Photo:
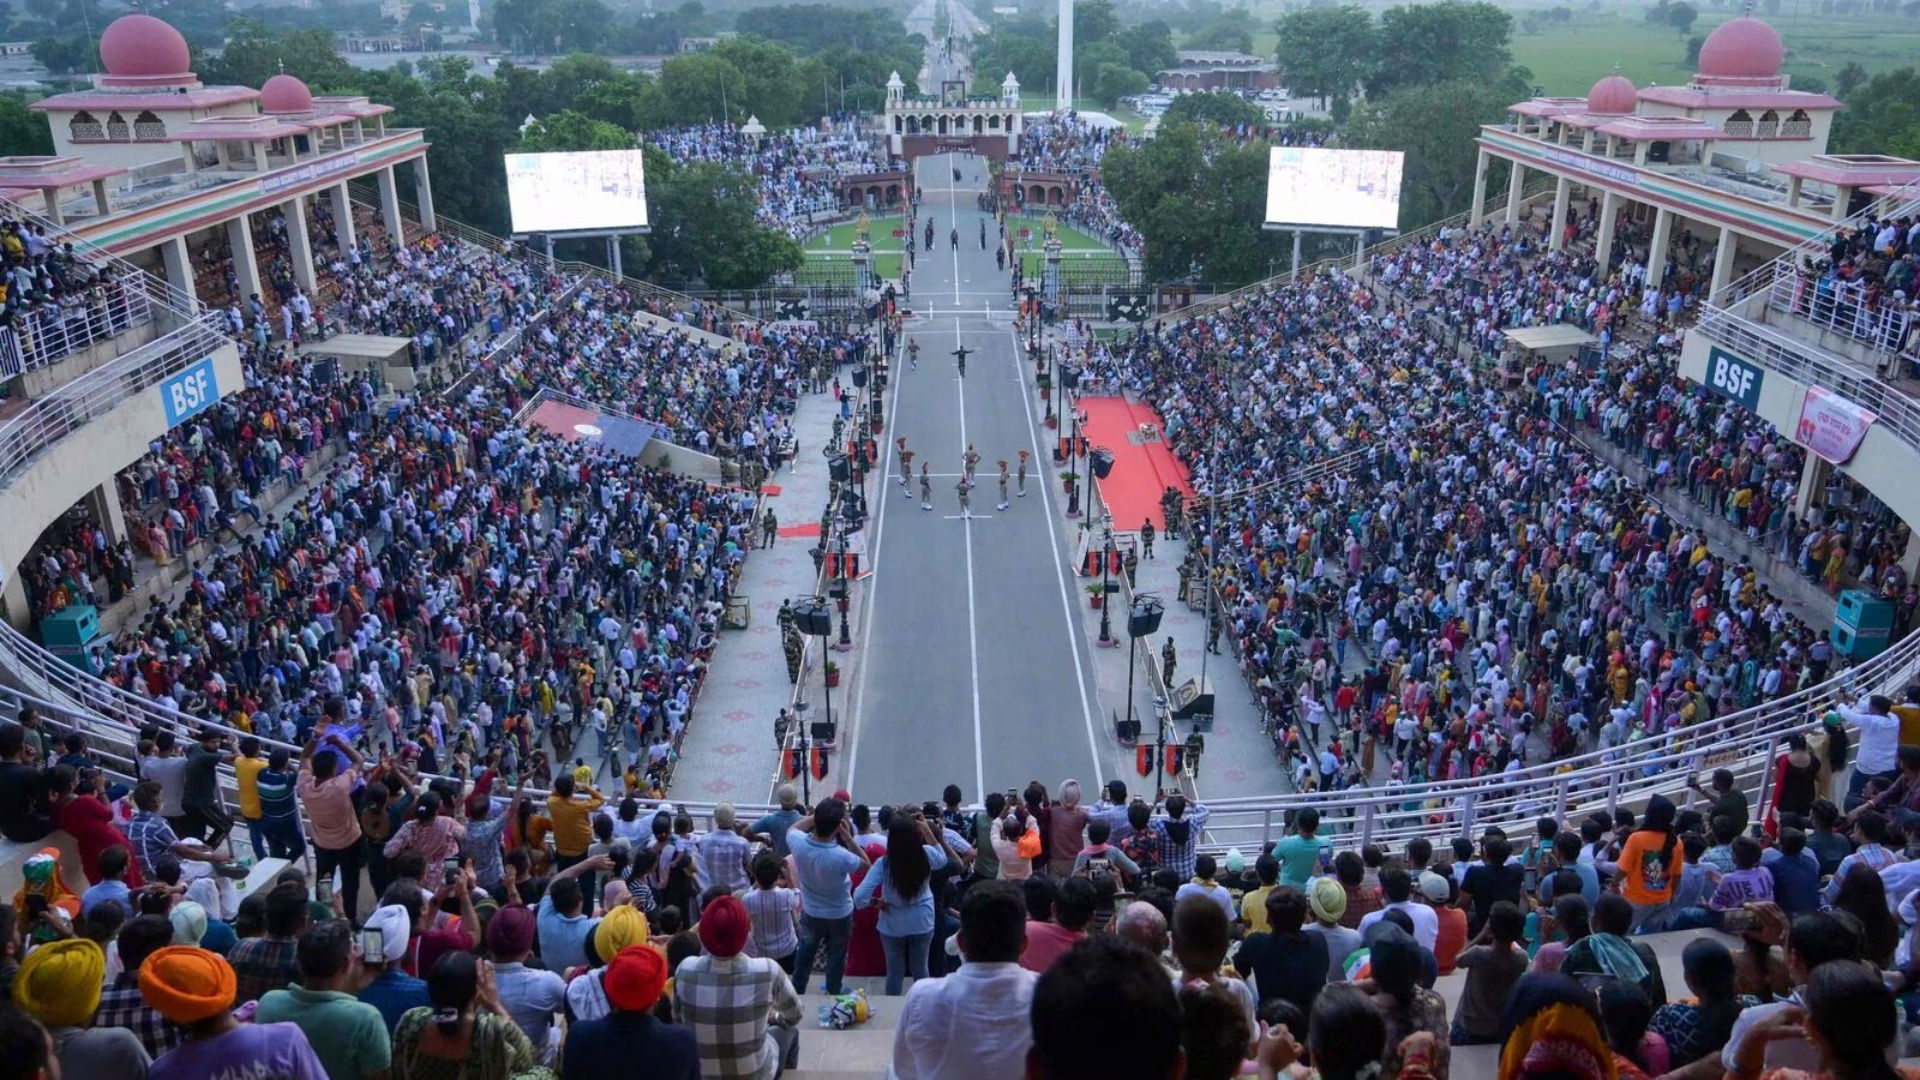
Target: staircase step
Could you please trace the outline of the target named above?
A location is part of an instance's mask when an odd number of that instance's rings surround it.
[[[801,1070],[811,1067],[875,1075],[884,1073],[890,1064],[894,1039],[894,1031],[865,1027],[841,1031],[823,1029],[809,1023],[801,1028],[798,1057]]]

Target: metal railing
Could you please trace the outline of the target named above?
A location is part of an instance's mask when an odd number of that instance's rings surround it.
[[[0,216],[22,219],[28,222],[56,248],[71,243],[78,259],[98,269],[112,269],[124,287],[142,292],[161,307],[189,316],[199,315],[206,308],[191,291],[178,288],[71,231],[11,201],[1,200],[5,204]]]
[[[46,366],[154,320],[153,302],[144,288],[120,288],[117,283],[109,286],[107,295],[74,309],[57,304],[30,310],[12,324],[0,329],[0,377],[10,377]]]
[[[1878,414],[1876,425],[1892,432],[1920,452],[1920,403],[1872,372],[1825,353],[1813,345],[1722,307],[1703,308],[1694,331],[1731,349],[1751,361],[1800,382],[1829,389]]]

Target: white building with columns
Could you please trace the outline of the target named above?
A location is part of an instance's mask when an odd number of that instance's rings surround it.
[[[1635,221],[1657,251],[1686,229],[1715,243],[1710,293],[1724,287],[1740,269],[1753,267],[1821,234],[1874,199],[1920,178],[1920,162],[1881,155],[1829,155],[1826,144],[1840,102],[1825,94],[1794,90],[1781,68],[1785,50],[1777,31],[1759,19],[1742,16],[1715,28],[1701,48],[1698,72],[1686,86],[1637,86],[1619,74],[1600,79],[1585,98],[1541,97],[1511,105],[1507,123],[1482,128],[1474,191],[1474,221],[1498,214],[1515,221],[1528,203],[1529,182],[1542,175],[1553,179],[1551,244],[1562,247],[1572,218],[1598,203],[1598,255],[1620,259],[1612,245],[1621,221]],[[1511,165],[1504,209],[1487,206],[1487,173],[1495,159]],[[1662,282],[1665,260],[1649,264],[1650,281]]]
[[[88,90],[50,96],[30,106],[48,117],[57,151],[52,158],[0,158],[0,196],[68,228],[86,240],[154,273],[185,293],[199,292],[192,255],[211,237],[223,236],[231,250],[240,295],[262,293],[253,229],[276,215],[285,219],[295,282],[310,293],[316,291],[307,209],[315,199],[329,201],[336,242],[343,250],[357,245],[349,183],[366,179],[377,192],[379,220],[389,236],[402,237],[401,171],[407,171],[421,226],[434,228],[425,133],[386,125],[391,108],[360,97],[315,97],[294,74],[277,74],[259,88],[205,86],[190,70],[190,51],[182,35],[158,18],[134,13],[110,24],[101,40],[102,73]]]

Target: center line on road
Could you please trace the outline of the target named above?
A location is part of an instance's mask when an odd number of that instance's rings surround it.
[[[966,527],[964,536],[965,542],[973,733],[975,758],[976,796],[985,799],[984,777],[982,715],[975,593],[976,589],[971,530]],[[967,438],[964,381],[958,387],[961,454],[965,454],[969,443]],[[959,333],[959,320],[955,318],[955,333]]]

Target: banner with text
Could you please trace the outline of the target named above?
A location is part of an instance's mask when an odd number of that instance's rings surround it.
[[[1834,464],[1845,464],[1857,452],[1877,414],[1819,386],[1808,386],[1794,438],[1824,459]]]

